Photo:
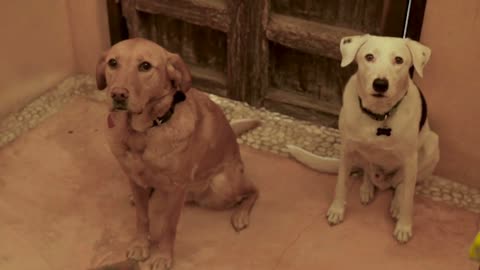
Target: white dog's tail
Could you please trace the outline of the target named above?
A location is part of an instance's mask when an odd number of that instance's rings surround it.
[[[261,120],[251,119],[240,119],[238,120],[233,120],[230,124],[234,132],[234,133],[237,137],[248,131],[257,127],[261,124]]]
[[[287,145],[288,152],[292,156],[298,161],[303,164],[313,169],[321,172],[335,174],[338,172],[339,160],[335,158],[323,157],[316,155],[305,150],[299,147],[292,145]]]

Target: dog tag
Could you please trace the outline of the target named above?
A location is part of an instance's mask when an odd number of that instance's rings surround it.
[[[392,132],[391,128],[377,128],[377,132],[376,135],[379,136],[385,135],[386,136],[391,136],[391,130]]]
[[[112,117],[110,113],[108,116],[107,122],[108,124],[108,128],[113,128],[115,125]]]

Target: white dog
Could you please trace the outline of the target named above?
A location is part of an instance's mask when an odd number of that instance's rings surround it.
[[[427,119],[427,109],[424,97],[409,76],[409,68],[413,65],[418,74],[422,77],[424,65],[428,62],[431,52],[429,48],[415,41],[407,39],[367,35],[344,37],[341,41],[340,46],[342,57],[341,66],[345,67],[355,60],[358,65],[358,70],[347,82],[343,96],[343,104],[339,118],[339,126],[342,142],[340,160],[316,156],[297,147],[289,145],[290,154],[301,162],[315,169],[325,172],[338,172],[338,178],[333,202],[328,210],[327,216],[329,224],[338,224],[344,219],[347,192],[346,181],[354,169],[361,169],[363,173],[363,182],[360,189],[361,200],[365,205],[373,199],[375,187],[380,189],[395,188],[395,193],[390,208],[391,214],[397,221],[393,234],[400,243],[407,242],[412,236],[412,224],[415,183],[430,178],[439,160],[439,138],[430,128]]]

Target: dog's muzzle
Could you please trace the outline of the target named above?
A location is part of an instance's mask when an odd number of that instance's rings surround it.
[[[112,103],[114,111],[115,110],[127,110],[128,101],[129,93],[127,89],[123,88],[113,88],[111,92]]]
[[[388,89],[389,87],[389,83],[387,79],[382,79],[378,78],[374,80],[372,85],[375,92],[381,94],[385,93]]]

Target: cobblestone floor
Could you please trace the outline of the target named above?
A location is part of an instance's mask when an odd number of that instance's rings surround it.
[[[263,124],[258,128],[244,135],[238,139],[238,143],[248,145],[254,148],[275,153],[284,156],[288,156],[285,145],[293,144],[320,155],[332,157],[337,157],[340,142],[338,130],[331,128],[321,127],[277,113],[251,107],[246,104],[213,95],[209,95],[211,99],[222,107],[228,119],[253,118],[262,120]],[[12,141],[21,134],[26,132],[51,115],[55,113],[75,96],[84,96],[99,101],[105,101],[104,92],[97,91],[94,78],[87,75],[76,75],[66,79],[60,84],[29,104],[21,110],[8,116],[0,122],[0,147]],[[435,176],[429,183],[417,186],[417,194],[429,197],[435,201],[442,201],[448,204],[467,209],[480,214],[480,190],[452,181]]]

